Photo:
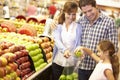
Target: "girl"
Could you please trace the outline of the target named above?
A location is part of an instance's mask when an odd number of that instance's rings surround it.
[[[97,49],[98,51],[96,56],[90,49],[83,47],[78,48],[83,51],[91,57],[97,62],[98,62],[98,63],[95,68],[90,77],[89,80],[118,80],[119,68],[119,59],[117,55],[115,53],[115,48],[113,44],[109,41],[105,40],[102,41],[98,43],[100,44],[97,45]]]
[[[60,13],[60,16],[58,20],[58,24],[56,29],[54,30],[53,35],[55,43],[55,45],[53,53],[54,54],[53,57],[52,72],[52,78],[53,76],[52,80],[59,80],[59,78],[63,71],[64,67],[69,66],[74,66],[74,62],[75,56],[74,58],[74,53],[73,53],[75,48],[80,45],[81,40],[82,30],[81,25],[75,22],[76,18],[76,15],[78,7],[76,3],[71,1],[67,2],[64,5],[62,13]]]

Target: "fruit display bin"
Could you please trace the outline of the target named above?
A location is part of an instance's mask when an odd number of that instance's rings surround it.
[[[26,79],[29,80],[52,80],[51,75],[52,77],[52,71],[51,66],[52,68],[52,63],[49,63],[47,66],[39,71],[36,72]]]

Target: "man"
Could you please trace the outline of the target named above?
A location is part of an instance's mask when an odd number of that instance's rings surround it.
[[[99,11],[96,6],[96,1],[94,0],[80,0],[79,2],[79,6],[84,15],[81,19],[80,17],[79,23],[82,25],[83,29],[82,40],[81,45],[85,47],[89,48],[94,51],[95,54],[97,52],[96,47],[96,45],[100,42],[98,41],[105,40],[109,40],[111,41],[115,44],[116,48],[117,51],[117,45],[118,41],[117,36],[117,30],[115,28],[115,24],[113,19],[107,16],[106,16]],[[94,68],[96,63],[95,64],[94,60],[87,55],[85,55],[85,57],[81,62],[79,66],[79,71],[78,69],[79,76],[79,80],[88,80]]]

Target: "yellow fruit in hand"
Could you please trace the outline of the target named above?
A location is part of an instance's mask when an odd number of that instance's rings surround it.
[[[75,53],[76,57],[80,57],[84,54],[80,51],[79,51]]]

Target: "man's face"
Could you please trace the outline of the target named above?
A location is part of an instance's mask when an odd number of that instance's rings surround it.
[[[85,5],[87,6],[82,6],[81,9],[83,13],[87,18],[90,22],[92,22],[96,20],[98,16],[98,12],[96,8],[91,5]]]

